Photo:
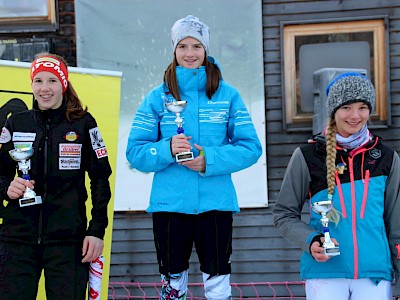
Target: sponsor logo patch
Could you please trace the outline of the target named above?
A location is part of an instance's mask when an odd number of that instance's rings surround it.
[[[59,156],[62,157],[80,157],[81,155],[82,144],[59,144]]]
[[[69,170],[80,169],[81,158],[79,157],[60,157],[59,160],[59,169],[62,170]]]
[[[108,156],[108,153],[106,147],[101,148],[95,150],[95,151],[97,158],[100,158]]]
[[[16,142],[17,141],[35,141],[36,133],[22,132],[13,132],[12,139],[12,141]]]
[[[71,142],[77,140],[79,136],[78,135],[76,132],[71,131],[67,133],[66,134],[64,137],[66,140]]]
[[[4,127],[3,127],[1,132],[0,139],[0,144],[7,143],[7,142],[11,141],[11,135],[8,129]]]
[[[372,149],[369,152],[370,156],[374,159],[377,159],[381,157],[381,151],[378,149],[374,149],[376,148]]]
[[[207,104],[212,105],[229,105],[229,100],[225,100],[217,101],[208,100],[207,103]]]
[[[90,139],[91,137],[91,142],[93,149],[94,150],[105,147],[105,145],[102,137],[98,128],[97,126],[96,128],[89,129]]]

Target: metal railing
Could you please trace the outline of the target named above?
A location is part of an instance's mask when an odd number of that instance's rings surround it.
[[[292,282],[259,282],[237,283],[231,283],[232,289],[232,299],[237,300],[244,299],[248,300],[259,299],[267,300],[278,299],[291,299],[296,300],[301,299],[305,299],[304,285],[304,281],[296,281]],[[109,282],[108,299],[114,300],[119,299],[159,299],[159,295],[161,287],[161,283],[149,283],[127,282]],[[195,300],[206,299],[203,295],[203,283],[189,283],[189,289],[186,298],[188,300]]]

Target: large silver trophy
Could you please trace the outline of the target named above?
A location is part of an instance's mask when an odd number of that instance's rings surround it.
[[[23,147],[21,148],[17,148],[9,151],[10,156],[16,161],[18,162],[19,168],[23,174],[22,178],[29,181],[31,176],[28,174],[29,166],[28,161],[29,163],[29,159],[33,154],[33,147]],[[41,204],[42,202],[41,196],[37,196],[35,192],[27,186],[23,196],[24,197],[19,199],[19,203],[20,207],[23,207],[37,204]]]
[[[183,120],[180,115],[182,111],[186,108],[187,104],[187,101],[180,100],[180,101],[169,102],[165,104],[167,110],[176,114],[175,124],[177,125],[177,133],[179,134],[183,134],[184,130],[182,124],[183,124]],[[189,151],[186,152],[181,152],[176,154],[175,156],[176,162],[181,162],[190,160],[194,159],[193,152]]]
[[[324,254],[328,256],[336,256],[340,254],[340,250],[338,246],[335,245],[331,239],[328,226],[329,220],[327,216],[327,213],[332,210],[333,206],[333,204],[331,200],[325,200],[327,201],[322,201],[316,202],[312,204],[312,208],[316,213],[321,214],[321,220],[320,220],[323,226],[324,238],[325,239],[323,245],[324,250]]]

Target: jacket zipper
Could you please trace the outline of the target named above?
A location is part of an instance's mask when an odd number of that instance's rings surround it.
[[[349,157],[350,182],[351,184],[351,192],[352,214],[352,227],[353,237],[354,259],[354,279],[358,279],[358,251],[357,234],[356,225],[357,227],[356,216],[357,218],[356,209],[355,187],[354,179],[353,162],[353,157]]]
[[[47,153],[48,149],[49,131],[50,128],[49,119],[46,118],[45,131],[44,155],[44,193],[42,201],[44,202],[45,198],[46,198],[47,184],[46,180],[47,166]],[[41,206],[40,209],[39,216],[38,235],[38,239],[37,243],[41,245],[42,240],[42,236],[43,216],[43,206]]]
[[[363,195],[362,206],[361,211],[360,218],[363,219],[365,215],[366,205],[368,194],[369,182],[370,178],[370,174],[369,170],[366,170],[366,176],[364,182],[364,190]]]

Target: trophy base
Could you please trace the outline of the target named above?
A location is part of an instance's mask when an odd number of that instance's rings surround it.
[[[328,248],[324,248],[324,254],[328,256],[335,256],[340,255],[340,251],[339,247],[335,246],[335,247]]]
[[[35,197],[31,197],[23,198],[19,199],[19,203],[20,207],[31,206],[31,205],[42,204],[42,201],[41,196],[33,196]]]
[[[193,152],[183,152],[179,153],[175,155],[176,161],[177,162],[182,162],[194,159]]]

